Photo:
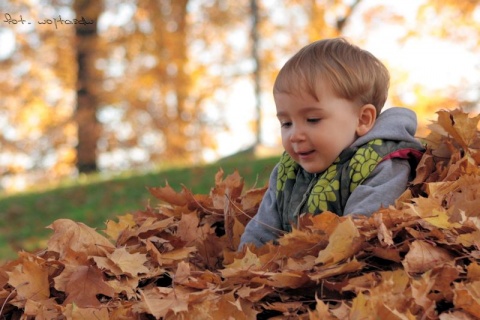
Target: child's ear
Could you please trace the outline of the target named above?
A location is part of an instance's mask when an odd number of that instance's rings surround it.
[[[375,122],[377,114],[376,107],[371,104],[364,104],[360,109],[359,113],[358,124],[356,132],[358,136],[362,136],[369,132],[370,130],[373,126]]]

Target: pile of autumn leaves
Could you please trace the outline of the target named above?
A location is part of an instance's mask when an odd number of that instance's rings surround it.
[[[2,266],[0,270],[0,301],[2,318],[69,319],[254,319],[258,318],[335,319],[480,319],[480,139],[477,127],[480,115],[470,119],[465,112],[457,111],[439,111],[437,121],[431,125],[431,134],[425,139],[428,148],[417,170],[417,176],[412,185],[392,207],[380,210],[372,216],[340,217],[327,212],[320,215],[304,217],[299,227],[279,239],[279,244],[236,251],[245,224],[257,210],[265,188],[243,191],[243,181],[236,172],[224,178],[221,170],[215,177],[215,186],[208,195],[194,195],[185,186],[179,193],[169,186],[149,189],[153,196],[161,200],[160,206],[117,217],[118,221],[108,221],[105,230],[97,231],[83,224],[66,219],[56,220],[50,227],[54,232],[45,251],[34,254],[20,251],[18,258]]]

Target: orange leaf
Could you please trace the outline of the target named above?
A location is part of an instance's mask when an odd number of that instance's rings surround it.
[[[454,304],[456,308],[463,309],[471,315],[477,318],[480,318],[480,281],[476,281],[471,283],[454,283],[455,287],[454,292]]]
[[[345,259],[352,257],[360,248],[361,244],[360,238],[360,234],[358,230],[350,217],[340,222],[332,233],[329,238],[329,243],[326,248],[319,252],[318,256],[315,262],[321,264],[333,264]]]
[[[184,206],[188,203],[187,198],[184,192],[176,192],[167,182],[165,187],[152,187],[148,188],[149,192],[155,197],[172,205],[179,206]]]
[[[251,270],[258,270],[262,267],[262,263],[258,256],[251,252],[249,248],[247,247],[245,255],[239,259],[235,258],[233,263],[225,266],[225,269],[221,270],[220,271],[224,277],[234,276],[239,273]]]
[[[477,136],[477,126],[480,119],[480,114],[472,118],[469,118],[468,113],[465,113],[459,110],[447,111],[443,110],[438,112],[438,124],[454,138],[461,146],[466,151],[474,141]]]

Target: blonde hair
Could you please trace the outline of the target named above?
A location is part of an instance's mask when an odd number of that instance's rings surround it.
[[[321,81],[328,85],[338,97],[353,101],[358,101],[362,104],[373,104],[379,114],[384,105],[387,98],[389,86],[389,73],[385,66],[374,56],[369,52],[358,47],[341,38],[334,38],[316,41],[304,47],[285,63],[276,78],[273,90],[274,93],[298,94],[307,93],[318,100],[321,93],[318,88]]]

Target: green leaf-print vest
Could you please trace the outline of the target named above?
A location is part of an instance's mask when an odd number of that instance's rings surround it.
[[[385,141],[378,138],[358,148],[348,148],[343,151],[330,167],[320,174],[311,174],[304,171],[286,152],[282,155],[278,168],[277,187],[277,204],[279,212],[282,218],[284,230],[290,231],[292,222],[296,221],[299,214],[304,213],[318,214],[324,211],[331,211],[341,216],[350,195],[373,171],[382,160],[393,158],[400,158],[412,160],[415,166],[421,155],[417,144],[401,141]]]

